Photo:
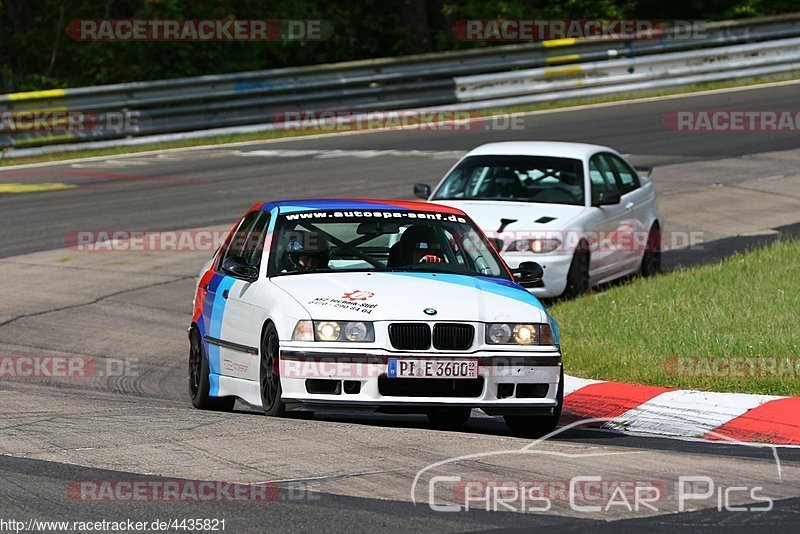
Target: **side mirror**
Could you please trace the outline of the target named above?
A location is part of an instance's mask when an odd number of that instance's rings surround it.
[[[231,276],[252,282],[258,279],[258,270],[256,267],[248,265],[242,257],[227,257],[222,263],[220,268],[222,272]]]
[[[516,282],[524,287],[534,287],[540,283],[543,277],[544,271],[540,264],[530,261],[521,262],[517,268],[512,271]]]
[[[418,198],[427,200],[430,196],[431,192],[431,187],[427,184],[422,183],[418,183],[414,185],[414,195]]]
[[[621,203],[621,192],[617,191],[602,191],[597,199],[592,205],[596,206],[615,205]]]

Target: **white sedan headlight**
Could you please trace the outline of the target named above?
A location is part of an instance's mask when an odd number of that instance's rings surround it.
[[[533,324],[523,323],[490,323],[486,325],[486,344],[493,344],[539,345],[552,345],[554,341],[552,329],[548,323],[537,323]]]
[[[512,242],[507,251],[531,252],[536,253],[547,253],[552,252],[559,248],[562,244],[559,239],[525,239]]]
[[[372,322],[354,321],[320,321],[300,320],[296,325],[292,337],[293,341],[351,342],[373,342],[375,339],[374,328]]]

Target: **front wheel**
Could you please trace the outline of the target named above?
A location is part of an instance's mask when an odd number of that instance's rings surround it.
[[[661,272],[662,261],[661,240],[661,235],[658,226],[654,225],[649,231],[648,238],[645,250],[643,254],[640,271],[642,276],[647,277],[653,276]]]
[[[582,243],[580,243],[573,256],[567,275],[567,285],[565,290],[563,296],[567,298],[575,298],[588,292],[590,287],[590,278],[589,274],[590,260],[590,253],[587,247]]]
[[[259,380],[262,405],[263,410],[266,415],[280,417],[284,416],[286,412],[285,403],[281,400],[282,394],[279,369],[279,341],[277,331],[273,324],[269,323],[265,329],[262,338],[261,347]]]
[[[199,409],[223,411],[231,411],[235,403],[235,397],[210,397],[210,373],[208,359],[204,350],[200,333],[196,327],[192,327],[189,335],[190,343],[188,374],[188,381],[190,398],[193,406]]]
[[[556,399],[558,404],[554,409],[553,414],[545,416],[525,415],[505,415],[504,420],[514,436],[530,438],[531,437],[540,437],[550,433],[555,429],[558,423],[562,412],[563,402],[564,373],[562,368],[560,374],[559,382]]]

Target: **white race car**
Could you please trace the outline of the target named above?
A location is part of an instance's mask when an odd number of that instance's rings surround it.
[[[502,142],[483,145],[471,151],[456,164],[433,191],[427,184],[417,184],[414,189],[415,195],[430,201],[462,209],[472,217],[490,238],[509,266],[516,267],[522,262],[535,261],[544,268],[543,280],[529,291],[540,297],[576,296],[587,291],[590,287],[638,272],[647,277],[659,272],[661,267],[661,235],[664,223],[657,210],[655,189],[649,178],[639,175],[623,157],[611,148],[587,144],[560,142]]]
[[[197,408],[231,410],[236,397],[276,417],[292,410],[309,411],[355,409],[427,414],[433,424],[457,424],[465,422],[474,408],[505,417],[508,426],[517,434],[538,434],[556,427],[563,398],[563,374],[557,326],[536,298],[521,286],[537,282],[542,268],[532,262],[510,271],[475,224],[460,209],[419,202],[364,200],[299,200],[256,205],[243,217],[200,276],[190,328],[189,386],[192,403]]]

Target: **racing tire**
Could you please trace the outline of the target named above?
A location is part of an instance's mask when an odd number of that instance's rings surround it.
[[[282,392],[279,369],[279,340],[277,331],[273,323],[269,323],[265,328],[262,336],[259,372],[259,387],[263,410],[266,416],[283,417],[286,413],[285,403],[281,400]]]
[[[554,409],[553,414],[544,416],[528,415],[504,415],[505,422],[512,434],[517,437],[534,438],[540,437],[546,435],[551,432],[556,428],[562,413],[563,401],[564,373],[562,367],[556,396],[558,403]]]
[[[467,423],[471,415],[471,408],[467,407],[448,407],[444,408],[438,408],[427,412],[428,419],[432,426],[439,428],[453,428],[461,426]]]
[[[590,288],[589,276],[590,254],[588,248],[584,242],[580,242],[573,256],[567,275],[567,284],[563,296],[567,298],[574,298],[579,296],[588,292]]]
[[[193,406],[197,409],[223,411],[232,411],[235,403],[235,397],[210,397],[210,373],[208,359],[204,349],[200,333],[197,327],[192,327],[189,336],[190,342],[188,376],[189,395]]]
[[[661,273],[662,263],[661,234],[658,225],[654,224],[651,228],[648,234],[648,238],[645,250],[643,254],[640,270],[640,274],[644,277],[651,277]]]

